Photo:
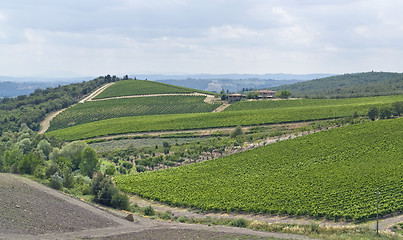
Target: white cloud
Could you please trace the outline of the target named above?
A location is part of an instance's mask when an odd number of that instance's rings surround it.
[[[285,0],[281,1],[267,0],[234,1],[230,0],[152,0],[148,1],[132,0],[80,0],[62,1],[40,0],[36,1],[22,0],[0,2],[0,49],[1,55],[0,76],[23,69],[26,73],[64,69],[84,74],[117,73],[145,71],[160,72],[247,72],[251,73],[280,72],[294,73],[323,72],[343,73],[378,69],[400,71],[399,54],[403,52],[403,17],[400,12],[403,7],[403,2],[394,1],[362,0],[319,1],[309,0]]]

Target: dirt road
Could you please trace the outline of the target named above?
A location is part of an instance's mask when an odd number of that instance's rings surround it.
[[[40,134],[44,134],[49,128],[50,126],[50,122],[58,115],[62,112],[69,108],[70,108],[76,105],[75,103],[67,108],[65,108],[55,112],[53,112],[46,116],[44,120],[40,123],[41,129],[38,133]],[[84,103],[85,101],[89,101],[91,100],[105,90],[105,89],[115,83],[109,83],[103,86],[102,86],[96,90],[88,96],[78,102],[80,103]]]
[[[131,222],[124,219],[125,213],[115,210],[111,212],[69,196],[17,175],[0,173],[0,239],[75,239],[79,238],[88,239],[130,239],[147,236],[146,239],[159,239],[152,236],[167,236],[163,239],[184,239],[191,234],[200,237],[196,239],[210,239],[210,236],[237,236],[243,239],[256,239],[256,237],[273,237],[281,239],[311,239],[307,237],[296,235],[253,231],[248,229],[219,226],[210,227],[204,225],[186,224],[171,222],[165,222],[134,216],[135,220]]]

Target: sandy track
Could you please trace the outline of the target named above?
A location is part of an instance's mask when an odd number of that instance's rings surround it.
[[[55,112],[53,112],[46,116],[44,120],[40,123],[41,129],[38,133],[40,134],[44,134],[49,128],[50,126],[50,122],[58,115],[67,109],[72,107],[76,105],[75,103],[67,108],[65,108]],[[85,101],[89,101],[91,100],[105,90],[105,89],[115,83],[113,82],[114,83],[109,83],[100,87],[88,96],[78,102],[80,103],[84,103]]]
[[[72,197],[17,175],[0,173],[0,239],[73,239],[80,238],[95,239],[99,238],[106,239],[121,239],[120,235],[125,236],[129,239],[136,237],[152,235],[156,230],[161,237],[165,232],[173,234],[171,238],[164,239],[183,239],[189,231],[206,236],[210,235],[237,234],[241,236],[250,236],[273,237],[284,239],[311,239],[304,236],[263,232],[259,232],[247,229],[219,226],[211,227],[203,225],[195,225],[152,220],[135,216],[135,222],[130,222],[124,219],[125,213],[115,210],[115,214]]]

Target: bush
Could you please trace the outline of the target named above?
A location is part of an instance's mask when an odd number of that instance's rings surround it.
[[[51,176],[50,181],[50,187],[56,189],[56,190],[60,190],[62,186],[63,180],[63,179],[57,172]]]
[[[185,216],[180,216],[177,220],[182,223],[184,223],[188,221],[188,218]]]
[[[114,208],[125,210],[129,210],[129,205],[130,207],[128,196],[124,194],[118,192],[113,195],[112,194],[111,205]]]
[[[111,165],[110,166],[109,165],[105,171],[105,174],[111,176],[113,176],[116,172],[115,166]]]
[[[140,173],[141,172],[145,172],[146,170],[146,168],[142,165],[137,165],[136,167],[136,171]]]
[[[170,220],[172,215],[172,212],[171,211],[167,211],[163,213],[159,216],[159,217],[164,220]]]
[[[232,133],[231,131],[230,138],[235,138],[239,136],[243,135],[243,131],[241,126],[237,126],[233,131]]]
[[[91,193],[95,196],[94,201],[105,205],[110,206],[111,204],[112,197],[116,192],[117,194],[118,190],[114,185],[110,178],[100,173],[96,173],[98,174],[95,174],[91,183]]]
[[[150,206],[146,207],[143,209],[143,211],[145,216],[154,216],[155,214],[155,213],[154,209]]]
[[[236,219],[232,221],[228,224],[230,224],[230,226],[239,227],[245,228],[247,224],[246,225],[246,220],[242,218],[237,218],[239,219]]]
[[[130,169],[133,168],[133,164],[129,162],[125,161],[126,162],[123,162],[122,166],[126,168],[126,169]]]

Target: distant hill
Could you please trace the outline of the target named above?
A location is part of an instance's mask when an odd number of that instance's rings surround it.
[[[14,77],[0,76],[0,99],[4,97],[15,97],[21,95],[28,95],[32,93],[37,89],[45,89],[51,87],[56,87],[60,85],[67,85],[73,83],[75,83],[92,80],[88,77],[68,78],[51,78],[29,77]]]
[[[324,98],[344,98],[357,97],[380,96],[399,94],[403,94],[403,73],[377,72],[368,72],[364,73],[347,74],[323,78],[289,85],[283,85],[272,89],[275,90],[291,90],[292,96],[297,97]]]
[[[288,84],[292,84],[304,81],[302,80],[283,80],[261,79],[256,78],[244,79],[196,79],[191,78],[187,79],[175,79],[159,80],[155,80],[158,82],[180,86],[184,87],[197,89],[206,91],[219,92],[223,89],[230,92],[237,92],[242,91],[246,88],[249,89],[253,89],[270,88],[282,85]]]
[[[223,89],[226,91],[235,92],[241,91],[245,88],[250,89],[254,89],[269,88],[282,85],[295,83],[335,75],[333,74],[286,74],[281,73],[277,74],[186,74],[169,75],[151,74],[132,75],[138,79],[146,79],[169,84],[190,88],[193,88],[201,90],[219,92]]]

